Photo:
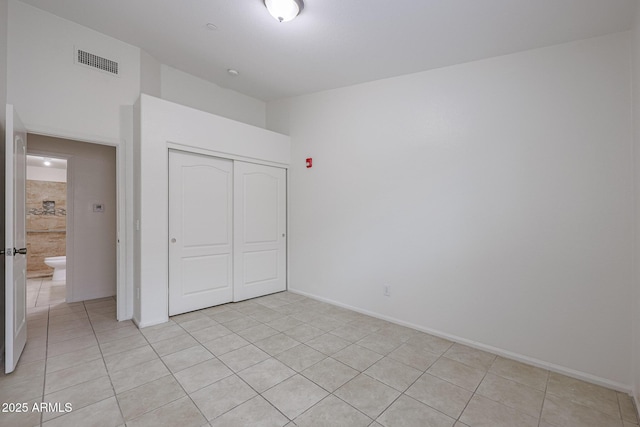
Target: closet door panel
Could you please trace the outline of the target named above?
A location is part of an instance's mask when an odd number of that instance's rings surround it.
[[[232,301],[233,288],[233,161],[170,150],[169,186],[169,314],[174,315]]]
[[[286,286],[286,170],[279,168],[236,161],[234,168],[234,213],[235,217],[234,236],[234,301],[239,301],[285,290]]]

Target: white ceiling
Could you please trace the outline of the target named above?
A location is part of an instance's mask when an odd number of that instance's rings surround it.
[[[309,93],[481,59],[631,29],[636,0],[305,0],[305,9],[296,20],[281,24],[269,15],[261,0],[22,0],[27,3],[144,49],[161,62],[220,85],[263,100],[269,100]],[[233,78],[227,74],[227,68],[237,69],[241,75]],[[219,27],[215,32],[205,28],[209,21]]]
[[[67,160],[65,159],[54,158],[38,156],[30,155],[26,155],[26,162],[27,166],[44,167],[55,169],[67,169]],[[49,166],[43,165],[45,160],[47,160],[52,164]]]

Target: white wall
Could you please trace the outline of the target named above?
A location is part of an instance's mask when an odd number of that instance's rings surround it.
[[[163,64],[161,68],[162,82],[161,97],[167,100],[252,125],[264,128],[266,120],[266,104],[262,101],[219,86]]]
[[[67,182],[67,174],[66,169],[51,168],[27,165],[26,176],[28,181],[29,180],[47,181],[54,182]]]
[[[635,268],[634,289],[633,348],[633,390],[636,404],[636,408],[640,409],[640,6],[636,6],[635,27],[633,31],[632,51],[633,57],[633,94],[634,156],[633,156],[635,176],[635,209],[634,213],[635,223],[635,256],[634,261]]]
[[[29,131],[86,140],[106,142],[117,144],[119,140],[120,105],[133,105],[140,91],[140,49],[17,1],[9,0],[8,102],[13,104]],[[120,76],[115,76],[74,63],[74,46],[119,62]]]
[[[624,390],[631,387],[633,184],[631,150],[629,34],[618,34],[268,103],[268,128],[290,134],[293,148],[290,175],[290,289],[365,311]],[[383,284],[391,284],[391,297],[383,297]],[[306,170],[304,158],[313,157],[315,167]]]
[[[45,154],[55,154],[68,160],[68,189],[70,196],[67,205],[68,221],[71,229],[67,238],[67,260],[68,280],[74,280],[71,284],[73,290],[72,301],[79,301],[112,296],[116,293],[116,149],[113,147],[30,134],[28,134],[28,149],[30,153]],[[106,212],[100,213],[93,212],[93,203],[104,203]]]
[[[140,220],[140,230],[136,233],[134,254],[136,258],[135,285],[135,294],[140,293],[140,298],[134,297],[134,319],[141,328],[168,320],[168,169],[168,153],[171,148],[254,162],[263,162],[284,167],[289,163],[291,146],[288,137],[276,133],[143,94],[134,107],[135,112],[134,163],[136,167],[134,178],[135,218]]]

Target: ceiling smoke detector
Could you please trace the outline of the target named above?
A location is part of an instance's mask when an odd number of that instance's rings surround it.
[[[300,14],[304,7],[303,0],[264,0],[265,5],[271,15],[280,22],[284,22],[291,21]]]

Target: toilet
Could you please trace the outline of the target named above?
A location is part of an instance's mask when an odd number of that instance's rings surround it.
[[[48,266],[54,268],[52,280],[55,281],[66,281],[66,256],[59,256],[55,257],[48,257],[44,259],[44,263]]]

